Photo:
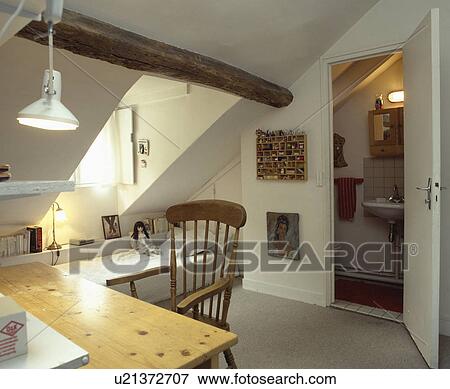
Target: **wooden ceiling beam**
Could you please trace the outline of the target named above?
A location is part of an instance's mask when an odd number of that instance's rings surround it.
[[[62,21],[55,26],[54,46],[58,48],[64,49],[76,54],[104,61],[131,69],[141,71],[155,75],[160,75],[183,81],[215,88],[254,101],[278,108],[287,106],[293,101],[293,95],[288,89],[270,82],[238,68],[212,58],[151,39],[70,10],[64,10]],[[21,30],[17,36],[47,45],[48,41],[46,34],[47,28],[45,23],[33,21]]]

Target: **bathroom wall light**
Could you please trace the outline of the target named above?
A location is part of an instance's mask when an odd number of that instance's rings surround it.
[[[392,103],[400,103],[404,102],[404,91],[402,90],[398,90],[400,91],[394,91],[389,93],[388,96],[388,100]]]
[[[44,75],[40,99],[26,107],[18,113],[17,119],[20,124],[50,130],[76,130],[79,125],[77,118],[61,103],[61,73],[53,69],[53,26],[61,20],[63,5],[63,0],[47,0],[47,7],[44,13],[44,19],[48,24],[49,46],[49,69],[44,71]]]

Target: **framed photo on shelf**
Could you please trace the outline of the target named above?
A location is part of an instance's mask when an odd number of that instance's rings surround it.
[[[102,223],[105,240],[113,239],[122,237],[121,236],[121,231],[120,227],[119,216],[117,215],[111,215],[107,216],[102,216]]]
[[[160,233],[164,233],[169,231],[169,225],[166,218],[164,217],[157,217],[155,218],[149,218],[144,220],[144,224],[146,229],[150,236],[151,235]]]
[[[148,219],[144,219],[143,223],[146,230],[149,235],[153,235],[155,232],[154,226],[153,219],[152,219],[146,218]]]

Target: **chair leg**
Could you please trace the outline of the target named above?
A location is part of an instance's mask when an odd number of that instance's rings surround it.
[[[193,308],[193,318],[194,320],[198,320],[199,318],[199,306],[197,305],[196,304]]]
[[[139,299],[136,288],[134,281],[131,281],[130,284],[130,290],[131,296],[137,299]]]
[[[236,365],[234,357],[231,351],[231,349],[228,349],[224,351],[224,353],[225,359],[229,369],[237,369],[237,365]]]

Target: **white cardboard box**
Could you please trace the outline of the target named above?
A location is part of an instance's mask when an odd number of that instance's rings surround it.
[[[27,337],[26,314],[24,310],[12,299],[9,297],[4,297],[0,296],[0,362],[22,355],[27,353]]]
[[[89,354],[78,346],[29,313],[26,313],[27,321],[27,332],[28,352],[15,358],[0,362],[0,369],[36,369],[59,368],[74,369],[79,368],[89,363]],[[0,292],[0,298],[4,296]]]

